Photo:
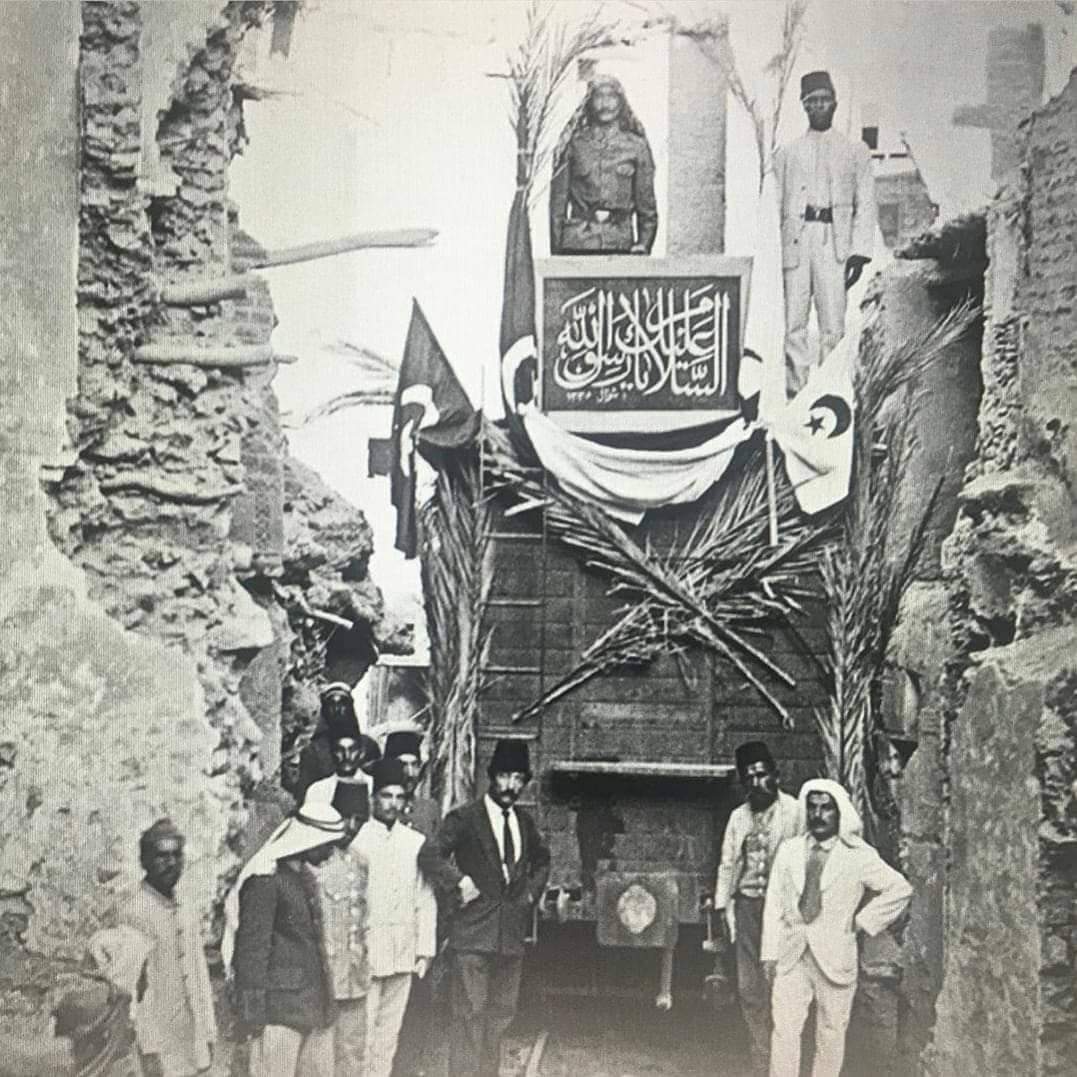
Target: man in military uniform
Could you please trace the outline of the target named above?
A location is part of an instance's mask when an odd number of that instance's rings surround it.
[[[876,224],[874,181],[870,156],[865,143],[845,138],[831,127],[838,100],[829,73],[815,70],[801,79],[801,100],[809,122],[809,131],[776,152],[774,163],[781,222],[782,260],[785,298],[787,387],[792,396],[805,384],[810,369],[821,358],[809,348],[808,330],[810,309],[814,302],[820,333],[821,355],[824,359],[843,336],[847,293],[860,277],[873,252]]]
[[[549,205],[552,254],[651,253],[659,221],[654,190],[654,162],[645,132],[628,104],[621,83],[611,76],[599,76],[589,83],[585,99],[564,129],[554,156]]]

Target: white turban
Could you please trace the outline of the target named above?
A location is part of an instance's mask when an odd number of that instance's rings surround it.
[[[825,793],[833,799],[839,813],[839,837],[847,845],[863,844],[863,828],[860,816],[853,804],[846,789],[839,783],[829,779],[810,779],[802,785],[798,797],[800,834],[807,832],[807,798],[810,793]]]
[[[227,976],[230,975],[236,933],[239,921],[239,893],[247,879],[256,875],[270,875],[275,873],[278,861],[338,840],[345,834],[345,827],[342,817],[331,805],[307,799],[298,811],[284,820],[245,865],[225,901],[225,922],[221,945],[221,954]]]

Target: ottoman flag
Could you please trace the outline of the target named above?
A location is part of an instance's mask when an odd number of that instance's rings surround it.
[[[480,415],[472,406],[416,300],[413,305],[394,403],[391,448],[391,499],[397,513],[395,546],[411,559],[417,552],[415,450],[419,451],[433,465],[443,451],[461,448],[475,440],[479,429]]]

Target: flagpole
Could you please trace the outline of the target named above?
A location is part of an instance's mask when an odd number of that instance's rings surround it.
[[[769,531],[769,542],[772,547],[779,545],[774,464],[774,454],[772,434],[768,428],[765,438],[765,452]]]

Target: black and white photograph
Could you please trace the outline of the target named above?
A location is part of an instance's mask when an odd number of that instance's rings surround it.
[[[0,0],[0,1077],[1066,1077],[1077,1073],[1077,5],[1069,0]]]

